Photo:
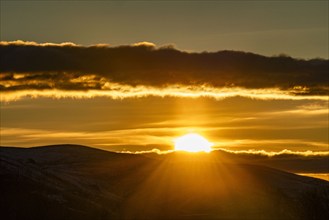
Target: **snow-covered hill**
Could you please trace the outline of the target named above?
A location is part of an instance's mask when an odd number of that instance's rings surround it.
[[[0,173],[1,177],[0,186],[0,208],[2,219],[327,219],[329,215],[329,182],[301,176],[271,168],[225,158],[221,155],[213,154],[193,154],[175,153],[164,155],[140,155],[115,153],[76,145],[58,145],[25,149],[0,147]]]

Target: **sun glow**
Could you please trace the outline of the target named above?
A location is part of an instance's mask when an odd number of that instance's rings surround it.
[[[206,139],[200,135],[195,133],[189,133],[174,140],[175,146],[175,150],[178,151],[197,152],[209,152],[213,149],[210,147],[214,145],[211,143]]]

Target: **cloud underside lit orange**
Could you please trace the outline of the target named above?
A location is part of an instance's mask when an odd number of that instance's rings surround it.
[[[0,54],[2,58],[0,62],[0,89],[3,93],[2,100],[12,100],[27,96],[37,97],[42,96],[59,98],[63,97],[84,98],[99,96],[106,96],[114,99],[151,96],[196,97],[209,97],[217,99],[222,99],[227,97],[240,96],[258,99],[307,99],[326,100],[329,90],[328,83],[328,60],[320,59],[303,60],[285,56],[268,57],[252,53],[237,51],[227,51],[192,53],[178,50],[172,47],[157,48],[154,44],[142,42],[138,44],[113,47],[106,45],[98,45],[86,47],[70,43],[55,44],[51,43],[40,44],[33,42],[15,41],[17,42],[0,42]]]
[[[288,90],[282,90],[277,88],[259,89],[249,89],[237,87],[217,88],[209,86],[193,86],[175,85],[158,88],[159,87],[145,86],[135,86],[106,83],[107,88],[99,90],[87,90],[83,91],[79,90],[59,90],[61,89],[28,90],[8,91],[2,92],[1,101],[9,102],[25,98],[38,98],[43,97],[59,99],[62,98],[85,99],[99,97],[105,97],[113,99],[140,98],[153,96],[156,97],[167,97],[190,98],[198,98],[205,97],[220,100],[232,97],[240,97],[263,100],[321,100],[326,101],[329,97],[317,95],[299,95],[304,92],[299,88]]]

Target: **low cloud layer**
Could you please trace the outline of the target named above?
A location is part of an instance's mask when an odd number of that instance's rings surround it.
[[[295,151],[287,150],[287,149],[277,152],[271,152],[273,151],[268,152],[264,150],[229,150],[222,148],[220,149],[215,150],[212,152],[219,153],[226,153],[230,154],[237,155],[254,158],[257,157],[261,158],[265,157],[276,158],[287,158],[292,159],[290,158],[310,157],[323,157],[328,158],[329,156],[329,151]],[[122,153],[139,154],[144,154],[151,153],[162,154],[166,154],[176,152],[173,150],[160,150],[156,148],[150,150],[131,152],[133,151],[118,151]]]
[[[147,91],[161,94],[164,90],[170,95],[174,89],[178,93],[172,96],[215,96],[210,93],[221,94],[231,92],[231,96],[245,94],[243,90],[251,90],[258,91],[252,93],[271,94],[277,94],[303,97],[307,96],[324,97],[329,94],[328,75],[329,61],[321,59],[304,60],[296,59],[286,56],[268,57],[245,52],[227,51],[196,53],[190,53],[178,50],[172,47],[156,47],[152,44],[146,42],[128,46],[111,47],[107,45],[97,45],[85,47],[71,43],[54,44],[50,43],[40,44],[32,42],[14,41],[16,42],[0,42],[0,49],[1,61],[0,65],[1,91],[9,94],[15,92],[24,92],[22,96],[27,95],[33,96],[32,91],[38,95],[38,91],[53,90],[68,92],[80,92],[91,91],[95,94],[105,92],[107,96],[116,97],[144,96],[151,95]]]
[[[321,157],[329,157],[329,151],[294,151],[285,149],[278,152],[274,152],[272,151],[268,152],[264,150],[254,150],[256,149],[248,150],[234,150],[220,149],[220,151],[222,151],[233,154],[246,155],[251,155],[258,156],[263,157],[261,156],[272,157],[283,158],[300,157],[298,156],[307,157],[309,156],[312,157],[316,156]]]

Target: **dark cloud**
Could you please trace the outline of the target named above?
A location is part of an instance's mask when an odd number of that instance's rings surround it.
[[[133,86],[142,85],[161,87],[174,84],[183,85],[199,85],[203,84],[218,88],[227,87],[239,87],[256,89],[263,88],[278,88],[285,90],[296,88],[299,95],[328,95],[328,75],[329,61],[321,59],[303,60],[284,56],[268,57],[251,53],[232,51],[227,51],[195,53],[180,51],[171,47],[156,48],[150,44],[141,44],[130,46],[109,47],[105,45],[85,47],[67,43],[61,44],[12,43],[2,42],[0,46],[1,63],[0,67],[1,79],[0,90],[5,91],[13,91],[31,89],[90,90],[88,89],[103,90],[106,82],[124,84]]]
[[[268,152],[260,150],[238,151],[232,151],[223,149],[213,152],[217,155],[237,162],[237,161],[245,163],[252,163],[259,164],[279,169],[285,170],[291,172],[304,172],[313,173],[311,172],[320,173],[328,173],[328,168],[329,152],[317,152],[309,151],[299,152],[288,150],[284,150],[280,152]]]
[[[208,154],[207,155],[216,161],[245,164],[250,164],[265,165],[265,166],[298,173],[328,173],[328,168],[329,152],[318,152],[308,151],[300,152],[296,151],[284,150],[280,152],[267,152],[263,150],[234,151],[232,150],[218,149],[220,150],[215,150]],[[164,154],[170,157],[172,153],[180,154],[184,154],[184,152],[165,151],[165,150],[154,149],[152,150],[147,150],[135,152],[125,151],[120,151],[124,153],[143,154],[146,156],[158,158],[162,158]],[[157,155],[161,153],[161,156]],[[208,161],[211,158],[207,158]],[[202,160],[202,157],[199,158]]]

